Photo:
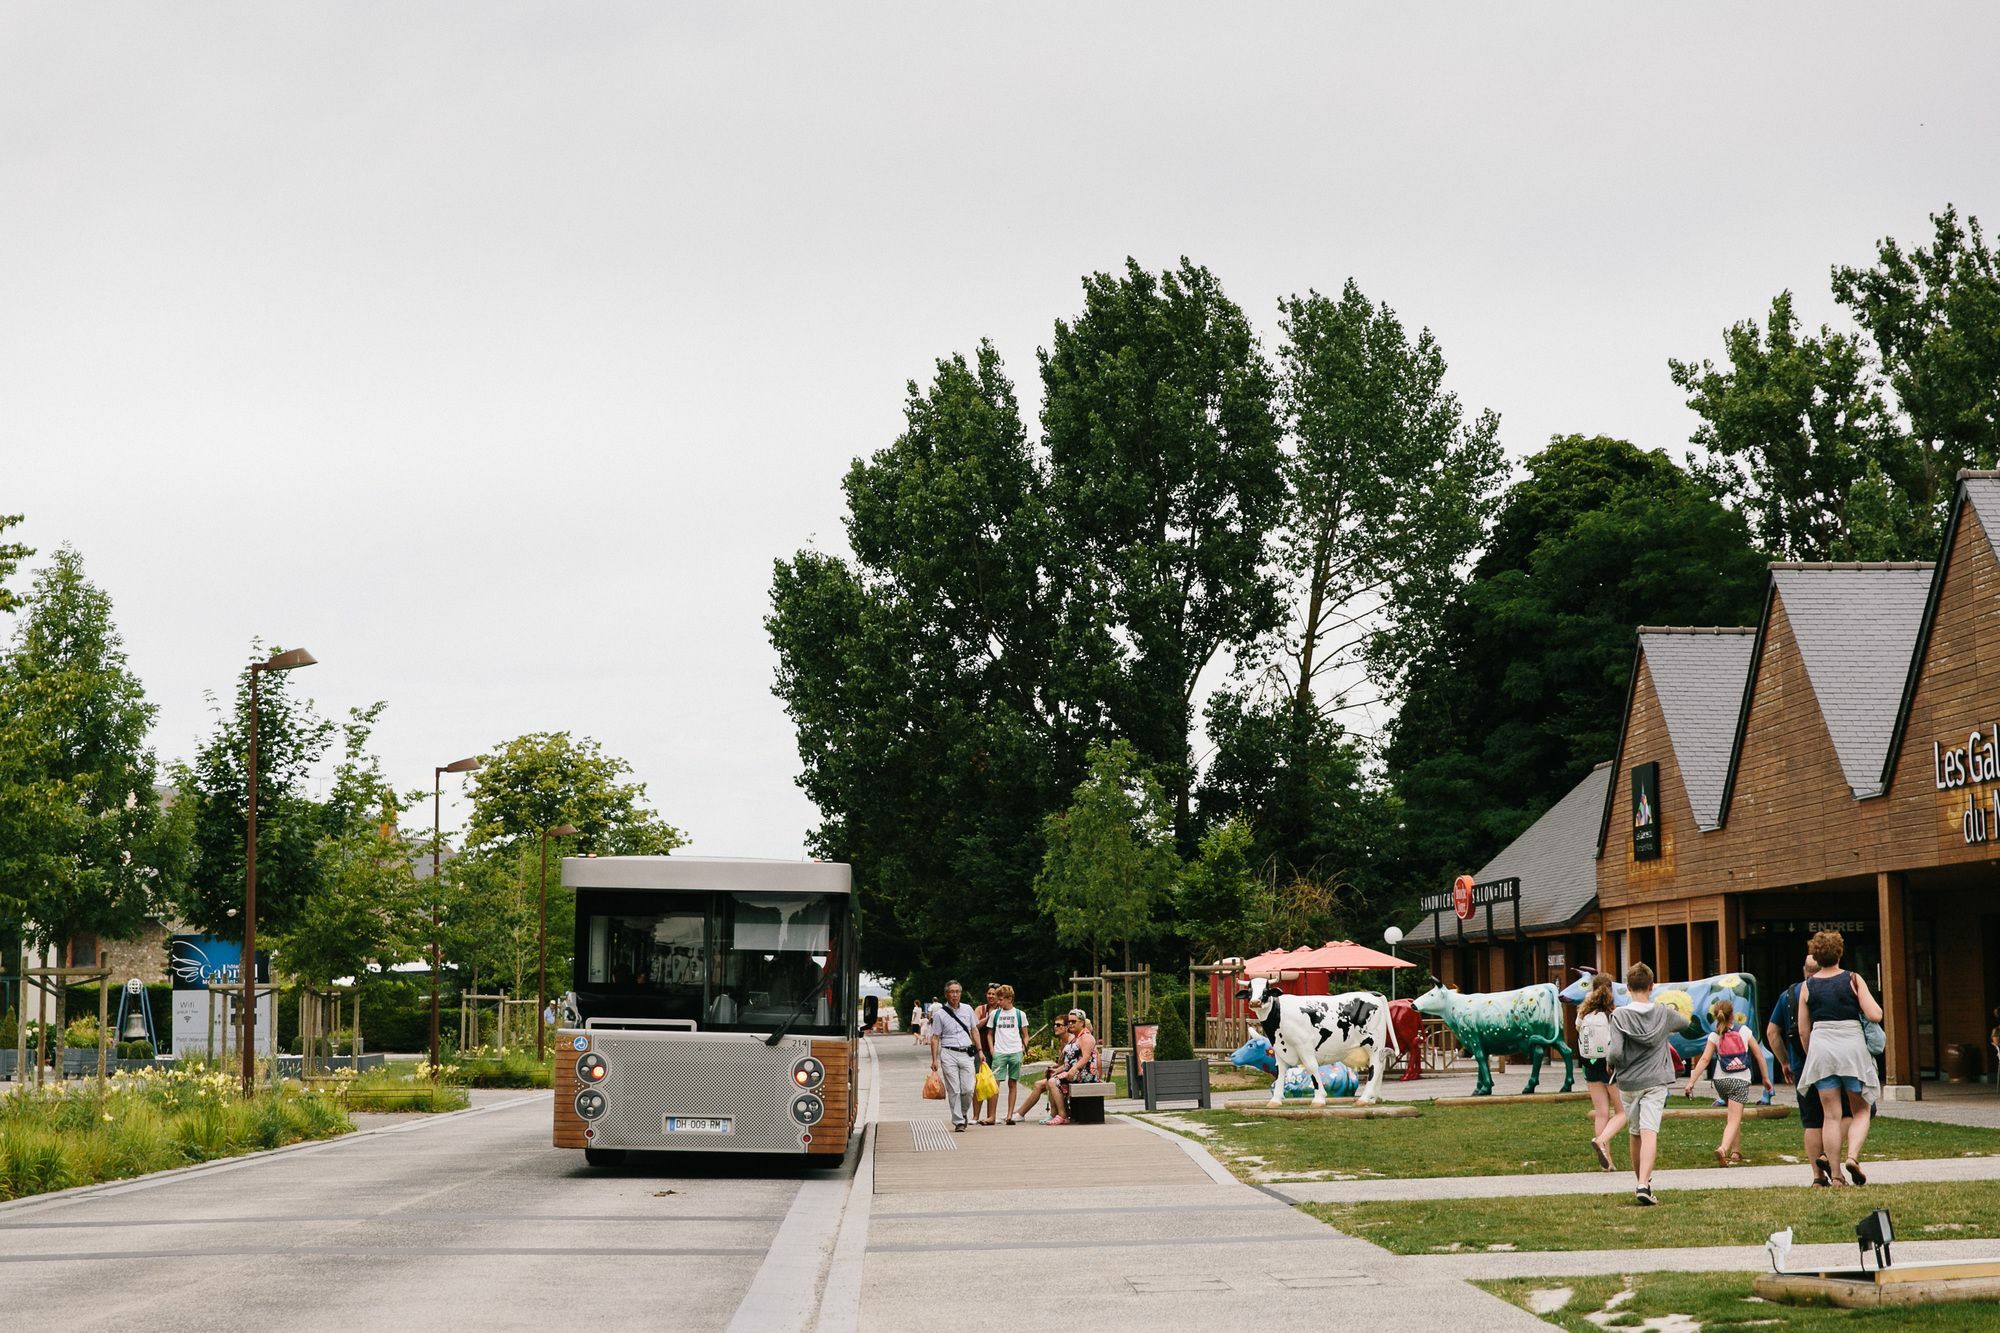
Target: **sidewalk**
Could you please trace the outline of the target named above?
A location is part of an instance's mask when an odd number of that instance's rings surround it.
[[[1104,1126],[1049,1127],[1036,1123],[950,1132],[942,1105],[919,1096],[929,1053],[893,1036],[869,1039],[880,1063],[880,1121],[872,1136],[874,1177],[859,1325],[871,1330],[933,1330],[1009,1291],[1023,1316],[1042,1298],[1058,1299],[1076,1311],[1073,1321],[1092,1329],[1157,1333],[1162,1326],[1232,1325],[1269,1308],[1271,1296],[1340,1311],[1344,1318],[1381,1330],[1418,1330],[1477,1322],[1482,1330],[1547,1329],[1539,1320],[1416,1259],[1397,1256],[1326,1227],[1290,1205],[1236,1180],[1191,1142],[1131,1119],[1115,1117]]]

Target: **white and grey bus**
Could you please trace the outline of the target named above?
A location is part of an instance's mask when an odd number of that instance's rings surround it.
[[[616,1165],[628,1151],[794,1153],[831,1165],[844,1157],[855,1111],[857,987],[850,868],[845,864],[672,856],[567,858],[561,879],[576,895],[575,981],[556,1040],[554,1145],[582,1149],[592,1165]]]

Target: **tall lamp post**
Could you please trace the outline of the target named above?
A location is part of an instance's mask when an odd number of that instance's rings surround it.
[[[1396,956],[1396,946],[1400,943],[1404,936],[1399,927],[1392,925],[1385,930],[1383,938],[1390,948],[1392,957]],[[1391,973],[1392,989],[1392,998],[1394,1000],[1397,980],[1396,973],[1398,969],[1392,969]]]
[[[315,664],[316,659],[303,648],[277,653],[264,662],[250,664],[250,713],[247,770],[248,802],[245,898],[245,930],[241,968],[243,976],[242,1089],[245,1098],[254,1094],[255,1072],[254,1035],[255,1030],[257,825],[258,783],[259,679],[263,672],[281,672]]]
[[[544,830],[541,836],[541,848],[537,1012],[537,1060],[545,1056],[545,1034],[547,1002],[546,987],[547,883],[548,842],[551,837],[561,838],[575,835],[578,831],[573,825],[566,823]]]
[[[444,773],[460,774],[478,770],[481,766],[481,760],[473,756],[434,768],[434,813],[433,868],[431,892],[433,904],[432,934],[432,981],[429,1062],[433,1072],[440,1066],[441,908],[441,780]]]

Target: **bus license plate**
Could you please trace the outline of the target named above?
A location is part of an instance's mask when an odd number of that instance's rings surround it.
[[[669,1117],[664,1121],[665,1133],[684,1133],[733,1135],[733,1118]]]

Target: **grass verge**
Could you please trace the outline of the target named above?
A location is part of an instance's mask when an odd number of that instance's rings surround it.
[[[1521,1104],[1438,1108],[1419,1103],[1421,1117],[1364,1121],[1252,1119],[1224,1110],[1182,1113],[1181,1120],[1196,1127],[1203,1144],[1245,1172],[1256,1171],[1264,1180],[1289,1175],[1357,1179],[1553,1173],[1596,1170],[1596,1160],[1588,1144],[1591,1127],[1588,1103]],[[1865,1153],[1870,1160],[1936,1158],[2000,1153],[2000,1131],[1883,1116],[1875,1117]],[[1722,1131],[1721,1121],[1669,1121],[1661,1136],[1659,1168],[1714,1166],[1713,1152]],[[1773,1165],[1803,1160],[1797,1119],[1745,1121],[1742,1148],[1749,1164]],[[1712,1099],[1675,1097],[1671,1106],[1707,1106]],[[1626,1165],[1623,1147],[1616,1150],[1621,1168]]]
[[[1983,1302],[1874,1310],[1846,1310],[1820,1306],[1793,1306],[1762,1301],[1751,1294],[1751,1274],[1655,1272],[1623,1276],[1557,1277],[1484,1281],[1475,1284],[1563,1329],[1594,1333],[1603,1328],[1675,1327],[1709,1329],[1760,1327],[1786,1331],[1865,1327],[1933,1333],[1955,1330],[2000,1328],[2000,1302]],[[1567,1293],[1558,1309],[1537,1309],[1537,1295],[1545,1308]]]
[[[94,1082],[38,1091],[26,1088],[0,1097],[0,1201],[123,1178],[350,1132],[354,1124],[330,1097],[293,1088],[266,1089],[247,1099],[240,1096],[234,1077],[192,1067],[114,1077],[101,1093]]]
[[[460,1083],[461,1071],[447,1064],[437,1080],[414,1070],[406,1073],[386,1068],[370,1071],[358,1077],[339,1079],[337,1096],[346,1110],[358,1112],[393,1112],[440,1113],[466,1109],[470,1104],[469,1095]]]
[[[1500,1250],[1545,1251],[1708,1247],[1763,1244],[1769,1234],[1790,1224],[1796,1244],[1854,1243],[1854,1223],[1874,1207],[1892,1211],[1898,1240],[2000,1237],[2000,1181],[1875,1184],[1860,1189],[1750,1188],[1661,1191],[1659,1207],[1642,1208],[1633,1201],[1628,1177],[1620,1193],[1301,1205],[1307,1212],[1346,1233],[1402,1254]]]

